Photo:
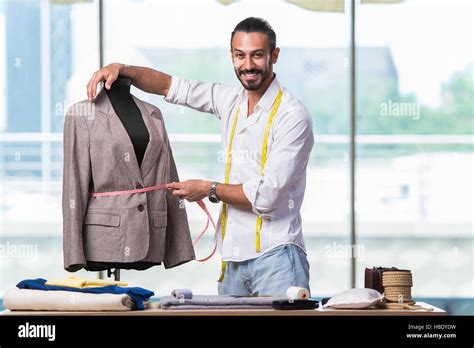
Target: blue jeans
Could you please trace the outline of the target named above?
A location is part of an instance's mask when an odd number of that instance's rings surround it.
[[[291,286],[296,286],[303,287],[309,290],[309,264],[306,255],[302,249],[296,245],[292,244],[284,244],[276,247],[266,252],[257,258],[240,262],[236,262],[228,261],[223,281],[218,284],[218,291],[219,295],[228,295],[249,296],[253,295],[262,296],[286,296],[286,290]]]

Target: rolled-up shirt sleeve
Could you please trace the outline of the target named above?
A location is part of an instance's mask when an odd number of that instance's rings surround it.
[[[181,105],[185,105],[185,101],[187,96],[189,84],[187,87],[184,83],[182,84],[183,79],[177,76],[172,76],[172,81],[168,93],[165,97],[164,100],[170,103]],[[179,87],[182,85],[182,88]]]
[[[287,112],[279,117],[283,118],[275,130],[273,142],[267,154],[267,158],[262,175],[250,177],[242,186],[244,194],[252,205],[252,211],[256,214],[265,218],[273,218],[275,209],[283,197],[295,183],[302,179],[305,174],[311,150],[314,144],[314,140],[311,117],[308,111],[304,109],[298,109]]]
[[[170,103],[189,107],[198,111],[213,114],[220,119],[225,109],[230,107],[231,102],[238,95],[238,87],[225,85],[218,83],[211,83],[185,79],[178,76],[172,76],[172,80],[170,88],[164,100]]]

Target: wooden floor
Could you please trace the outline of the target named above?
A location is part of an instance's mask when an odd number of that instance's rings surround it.
[[[230,310],[214,309],[216,310],[174,310],[152,309],[137,311],[109,311],[105,312],[91,311],[84,312],[36,311],[15,311],[5,310],[0,313],[0,315],[15,316],[22,315],[33,316],[102,316],[106,315],[123,316],[362,316],[404,316],[408,315],[413,316],[444,316],[448,314],[443,310],[423,302],[418,302],[417,305],[432,308],[433,311],[417,310],[372,309],[361,309],[357,310],[335,309],[295,310],[252,309]]]

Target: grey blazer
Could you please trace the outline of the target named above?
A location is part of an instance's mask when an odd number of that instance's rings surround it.
[[[106,93],[102,89],[93,103],[85,100],[71,106],[66,114],[64,126],[64,163],[62,199],[64,268],[68,271],[74,272],[85,267],[88,261],[119,263],[131,263],[135,262],[164,263],[165,268],[170,268],[195,259],[195,255],[188,224],[186,211],[180,199],[166,190],[160,190],[128,195],[90,198],[90,192],[102,192],[126,190],[166,183],[179,180],[176,168],[161,112],[158,108],[133,96],[136,103],[141,112],[150,136],[142,164],[139,168],[131,140],[121,121],[115,112]]]

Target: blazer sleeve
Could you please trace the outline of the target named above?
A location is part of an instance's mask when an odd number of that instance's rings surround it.
[[[166,235],[166,248],[163,262],[166,269],[174,267],[195,259],[195,254],[188,223],[187,214],[184,206],[184,202],[178,197],[173,195],[171,190],[167,190],[167,209],[168,213]],[[178,182],[179,180],[178,174],[173,156],[168,138],[167,141],[169,152],[170,181]]]
[[[90,149],[90,138],[88,126],[84,115],[76,115],[71,107],[66,114],[64,126],[63,140],[64,152],[63,178],[62,197],[63,231],[64,269],[70,272],[75,272],[85,267],[86,263],[83,241],[83,224],[88,202],[89,194],[89,186],[91,178]]]

